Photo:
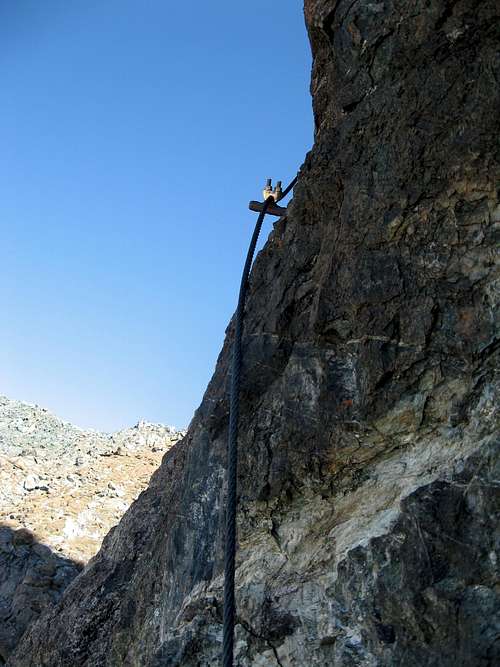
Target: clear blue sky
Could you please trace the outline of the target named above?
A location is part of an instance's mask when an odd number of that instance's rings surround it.
[[[248,200],[258,198],[265,177],[290,181],[312,143],[312,118],[309,85],[311,60],[300,0],[174,3],[163,0],[17,0],[0,4],[2,95],[0,110],[0,259],[1,263],[0,394],[41,404],[78,425],[106,430],[124,427],[140,418],[187,426],[212,373],[228,320],[234,311],[242,263],[255,218],[247,209]]]

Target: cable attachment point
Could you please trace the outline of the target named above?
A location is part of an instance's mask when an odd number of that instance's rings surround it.
[[[265,187],[262,192],[264,201],[271,196],[274,200],[276,202],[283,197],[282,186],[282,181],[277,181],[276,185],[273,190],[272,183],[272,179],[267,179]]]
[[[272,181],[272,179],[267,179],[265,188],[264,188],[262,192],[263,196],[263,201],[265,201],[269,196],[273,196]]]

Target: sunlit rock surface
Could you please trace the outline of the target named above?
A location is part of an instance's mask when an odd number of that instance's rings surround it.
[[[0,396],[0,486],[1,492],[0,523],[14,530],[24,528],[35,533],[40,541],[69,558],[85,562],[96,553],[109,529],[117,523],[131,503],[147,485],[152,473],[159,466],[163,454],[185,434],[172,427],[141,421],[134,426],[111,434],[82,429],[60,419],[42,407]]]
[[[305,14],[313,52],[312,91],[316,128],[314,145],[302,168],[287,219],[277,223],[253,268],[245,329],[239,476],[239,544],[237,578],[236,664],[242,666],[419,666],[493,665],[499,663],[498,534],[498,299],[500,282],[495,261],[500,215],[498,196],[498,3],[491,0],[388,2],[307,0]],[[221,648],[224,471],[228,418],[228,372],[233,328],[231,324],[215,373],[185,439],[170,450],[148,488],[105,540],[100,552],[68,588],[61,601],[31,627],[8,664],[15,666],[160,666],[206,667],[218,664]]]

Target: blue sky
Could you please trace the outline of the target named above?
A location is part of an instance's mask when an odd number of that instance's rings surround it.
[[[300,1],[181,3],[158,0],[18,0],[0,3],[0,54],[2,71],[0,192],[1,264],[0,393],[42,405],[81,426],[107,430],[121,428],[141,418],[182,426],[188,424],[212,373],[228,321],[235,307],[242,263],[256,217],[247,210],[248,200],[258,198],[265,178],[291,180],[312,143],[312,118],[309,85],[311,60]]]

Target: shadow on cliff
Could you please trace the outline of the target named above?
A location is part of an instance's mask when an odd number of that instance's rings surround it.
[[[60,555],[38,540],[35,534],[23,528],[17,530],[0,522],[0,665],[5,664],[9,655],[14,649],[26,630],[46,608],[56,603],[68,585],[79,573],[83,568],[83,564]]]

